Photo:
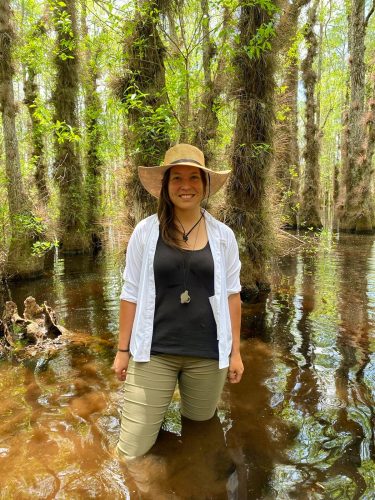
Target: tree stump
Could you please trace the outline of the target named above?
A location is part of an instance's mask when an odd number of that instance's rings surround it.
[[[55,349],[60,337],[64,332],[64,328],[58,325],[55,312],[45,301],[42,306],[37,304],[36,299],[30,296],[24,302],[25,310],[24,308],[23,317],[19,316],[17,305],[11,301],[7,301],[3,313],[2,320],[0,320],[0,357],[10,357],[17,353],[26,358],[34,355],[39,351],[50,351],[52,346]]]

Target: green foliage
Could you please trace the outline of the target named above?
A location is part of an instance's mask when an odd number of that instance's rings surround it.
[[[241,7],[259,7],[267,12],[268,15],[272,15],[276,13],[279,10],[277,6],[273,0],[244,0],[240,2]]]
[[[57,138],[57,143],[62,144],[65,142],[76,142],[80,141],[80,137],[77,133],[77,130],[73,127],[69,125],[65,122],[61,122],[58,120],[53,124],[51,124],[51,128],[54,132]]]
[[[272,150],[272,148],[270,144],[264,143],[259,143],[255,144],[251,144],[251,150],[250,154],[252,158],[257,158],[261,155],[266,154],[270,154]]]
[[[24,36],[24,43],[17,48],[16,56],[25,64],[28,69],[32,69],[35,73],[39,73],[46,67],[46,61],[44,57],[45,52],[52,43],[47,35],[47,27],[44,21],[42,19],[38,21],[35,21],[35,25],[26,28]]]
[[[141,91],[135,83],[126,89],[126,93],[123,100],[123,108],[125,113],[137,117],[131,120],[130,129],[134,133],[135,141],[135,149],[134,154],[140,152],[148,157],[153,158],[160,149],[158,142],[164,142],[170,135],[173,122],[171,115],[170,106],[162,104],[155,108],[149,102],[150,95]],[[158,98],[162,94],[156,94],[154,97]]]
[[[54,26],[59,34],[59,42],[54,52],[57,57],[63,61],[70,59],[74,59],[74,52],[76,48],[76,44],[72,27],[72,21],[70,16],[66,9],[65,10],[66,5],[63,1],[55,0],[49,0],[50,7],[53,17]]]
[[[301,45],[304,40],[304,36],[305,30],[304,28],[300,28],[292,39],[293,41],[288,51],[287,52],[287,58],[285,62],[287,66],[294,63],[294,64],[298,61],[299,57],[299,53]]]
[[[24,213],[16,215],[15,220],[15,226],[19,232],[27,232],[33,236],[37,237],[41,235],[45,232],[45,227],[42,218],[38,217],[31,213]]]
[[[52,112],[39,97],[33,102],[35,103],[28,106],[33,110],[33,115],[37,120],[37,126],[40,133],[52,133],[56,135],[58,143],[62,144],[65,142],[77,142],[81,139],[75,128],[67,124],[66,122],[57,120],[53,122]]]
[[[287,120],[291,109],[289,106],[285,105],[282,106],[281,106],[276,110],[275,117],[278,122],[282,122]]]
[[[36,126],[39,133],[42,134],[48,133],[51,129],[52,125],[52,113],[40,96],[38,96],[31,105],[30,103],[28,108],[31,108],[33,116],[36,120]]]
[[[39,217],[32,213],[21,213],[23,214],[18,214],[13,222],[13,227],[16,232],[15,234],[29,234],[34,241],[33,242],[31,248],[31,254],[34,256],[41,256],[52,249],[57,248],[59,243],[56,239],[49,241],[44,239],[47,229],[45,223],[41,217]]]
[[[264,53],[272,49],[271,41],[276,33],[274,21],[270,21],[267,23],[263,23],[258,29],[256,34],[250,41],[248,45],[243,48],[250,59],[259,59]]]
[[[59,244],[58,240],[55,240],[51,242],[49,241],[37,241],[33,243],[32,248],[32,252],[31,252],[33,256],[41,256],[50,251],[53,249],[58,248]]]

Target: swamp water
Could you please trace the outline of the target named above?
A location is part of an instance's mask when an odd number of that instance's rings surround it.
[[[74,333],[72,340],[49,359],[41,357],[23,364],[0,361],[0,499],[125,499],[129,498],[174,499],[373,499],[375,494],[374,402],[375,398],[375,240],[372,236],[344,237],[321,243],[315,254],[302,253],[280,259],[273,278],[273,290],[264,303],[244,306],[242,351],[245,369],[242,382],[235,386],[226,385],[217,418],[199,427],[180,425],[177,394],[170,408],[158,442],[151,455],[128,469],[111,453],[118,434],[122,384],[116,381],[111,369],[116,343],[118,300],[121,284],[120,271],[107,256],[95,259],[84,257],[57,258],[51,277],[12,285],[3,300],[14,299],[22,313],[24,299],[31,294],[40,302],[46,300],[56,311],[60,323]]]

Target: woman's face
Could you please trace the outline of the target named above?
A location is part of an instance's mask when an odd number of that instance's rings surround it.
[[[170,174],[168,186],[168,193],[171,201],[175,207],[184,210],[194,209],[199,206],[204,197],[204,186],[200,170],[198,167],[188,166],[175,166],[170,168]]]

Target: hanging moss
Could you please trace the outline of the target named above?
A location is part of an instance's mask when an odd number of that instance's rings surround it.
[[[307,54],[302,64],[302,76],[306,92],[305,129],[305,148],[303,154],[305,165],[303,179],[303,187],[301,199],[300,220],[300,226],[317,229],[322,227],[319,206],[319,186],[320,182],[319,163],[319,157],[320,145],[318,137],[318,130],[316,120],[316,101],[315,90],[317,78],[316,72],[313,68],[313,64],[317,54],[317,39],[314,30],[316,19],[317,10],[319,2],[315,0],[309,12],[308,21],[306,28],[305,36],[307,47]]]
[[[12,50],[14,35],[11,24],[11,10],[8,0],[0,3],[0,107],[2,115],[2,120],[5,155],[5,165],[11,227],[11,237],[5,269],[0,270],[7,278],[25,278],[38,276],[42,274],[45,260],[32,254],[32,246],[38,237],[29,226],[19,222],[33,218],[31,211],[31,204],[25,193],[21,171],[16,128],[16,109],[13,90],[13,77],[14,71],[12,63]]]
[[[91,241],[91,245],[94,253],[100,250],[102,245],[103,229],[100,219],[100,209],[102,198],[102,186],[103,158],[100,150],[102,141],[102,128],[100,122],[103,113],[101,100],[98,90],[98,80],[100,76],[100,66],[99,58],[102,53],[102,47],[94,38],[90,37],[87,22],[87,15],[86,2],[81,3],[81,29],[84,37],[83,44],[83,63],[82,72],[83,76],[82,80],[84,93],[85,113],[85,125],[86,139],[85,143],[86,151],[86,162],[85,191],[87,198],[87,226],[90,233]]]
[[[244,285],[254,291],[269,288],[266,272],[266,264],[270,255],[270,248],[272,240],[272,228],[268,212],[267,185],[272,156],[272,134],[274,115],[273,105],[274,95],[274,56],[270,49],[274,32],[273,27],[276,5],[269,1],[268,9],[257,6],[242,5],[239,23],[239,42],[234,61],[236,79],[234,90],[237,100],[237,116],[233,144],[232,158],[233,172],[227,189],[228,203],[227,220],[238,234],[245,262],[243,280]]]
[[[297,213],[299,205],[299,190],[300,168],[298,137],[298,73],[299,65],[298,48],[299,44],[298,21],[302,7],[307,4],[310,0],[301,0],[290,3],[286,1],[277,29],[278,67],[281,76],[276,98],[276,107],[278,114],[275,126],[274,155],[274,171],[276,179],[276,189],[280,212],[280,225],[289,229],[297,227]]]
[[[77,100],[79,89],[79,76],[78,71],[79,65],[77,49],[77,34],[75,0],[65,0],[65,2],[57,2],[51,0],[54,23],[57,34],[57,40],[55,62],[57,71],[53,102],[55,109],[56,137],[55,144],[56,156],[54,174],[59,187],[60,195],[60,230],[61,250],[65,253],[83,253],[89,251],[89,236],[86,223],[86,205],[87,201],[84,194],[82,169],[79,151],[80,139],[78,129]]]
[[[167,2],[154,1],[142,4],[132,21],[128,23],[125,31],[132,33],[124,41],[124,48],[125,70],[123,76],[114,85],[117,95],[122,101],[129,120],[129,128],[125,142],[132,154],[130,170],[127,180],[127,205],[131,221],[135,222],[152,212],[156,209],[155,202],[139,183],[137,169],[139,165],[150,166],[159,164],[170,144],[169,133],[171,125],[171,116],[166,96],[164,59],[165,55],[165,49],[160,38],[157,27],[160,15],[167,6]]]
[[[216,149],[214,144],[217,137],[217,132],[219,124],[218,113],[220,106],[220,94],[224,88],[225,80],[225,59],[222,55],[217,62],[217,68],[215,76],[212,76],[212,69],[213,63],[217,54],[217,48],[211,38],[210,27],[210,16],[208,0],[201,0],[201,6],[203,19],[202,26],[202,40],[204,83],[203,92],[199,109],[195,116],[194,125],[195,134],[192,142],[204,152],[206,163],[208,165],[214,164],[216,159]],[[231,14],[228,8],[224,8],[222,32],[223,34],[222,45],[226,43],[226,38],[228,35],[228,25],[230,21]]]
[[[365,38],[369,17],[365,18],[365,2],[361,0],[353,0],[349,21],[350,79],[350,94],[346,133],[347,139],[347,155],[344,159],[343,170],[343,198],[338,213],[341,231],[357,233],[373,233],[374,224],[374,210],[373,195],[371,187],[373,180],[372,158],[373,154],[374,135],[372,123],[374,114],[374,110],[369,100],[367,111],[365,107]]]

